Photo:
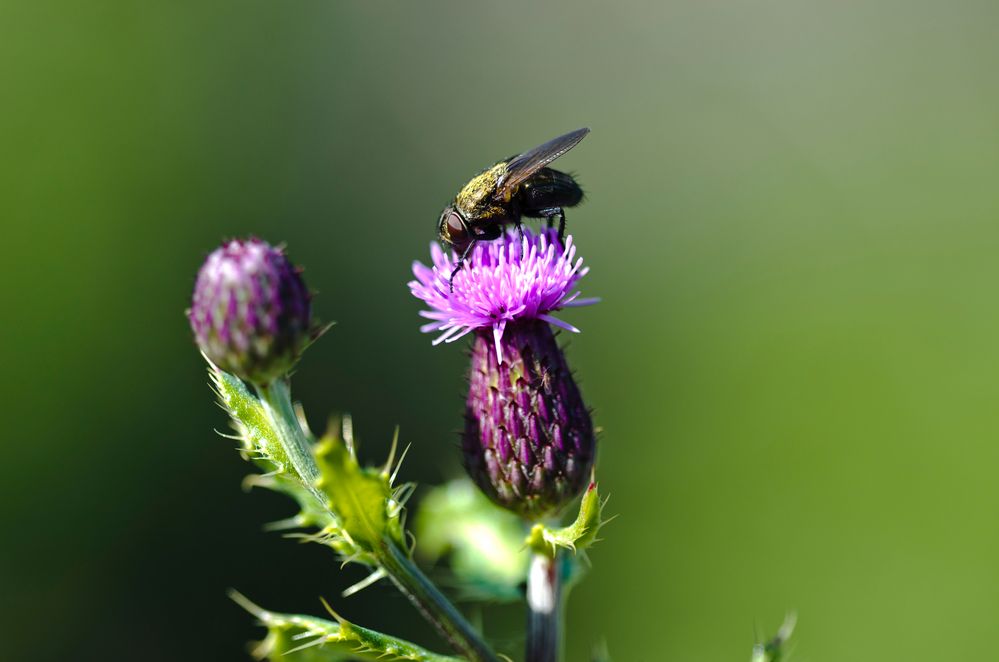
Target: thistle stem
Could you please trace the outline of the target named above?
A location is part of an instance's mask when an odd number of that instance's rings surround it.
[[[377,554],[380,563],[397,587],[452,646],[454,650],[473,662],[498,662],[498,659],[481,637],[453,605],[402,551],[393,542],[387,541],[385,545]]]
[[[562,658],[562,591],[559,557],[552,558],[544,554],[534,553],[531,559],[527,585],[528,624],[527,629],[527,645],[525,662],[560,662]]]
[[[498,662],[498,658],[464,617],[393,541],[385,540],[383,544],[372,550],[379,564],[396,586],[451,645],[454,650],[472,662]],[[320,474],[311,450],[311,442],[299,423],[292,404],[289,385],[286,379],[279,379],[266,386],[257,385],[258,394],[297,475],[323,508],[327,508],[327,501],[315,486]]]
[[[286,379],[277,379],[266,385],[255,385],[260,400],[287,454],[292,467],[301,481],[321,503],[325,502],[315,485],[320,474],[311,450],[311,443],[305,434],[295,414],[290,395],[290,385]]]

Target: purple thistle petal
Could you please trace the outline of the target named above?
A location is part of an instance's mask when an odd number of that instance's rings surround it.
[[[505,322],[493,327],[493,334],[498,365],[503,362],[502,348],[501,344],[503,333],[505,329]]]
[[[582,298],[576,298],[575,295],[572,299],[562,303],[562,307],[578,307],[592,305],[600,302],[602,300],[598,297]]]
[[[537,318],[574,333],[580,333],[579,329],[563,321],[546,314],[537,316],[539,317]]]
[[[408,283],[411,292],[430,308],[420,312],[420,316],[433,321],[420,327],[421,332],[442,332],[432,343],[454,342],[474,330],[491,328],[498,354],[503,334],[509,322],[539,319],[574,332],[579,329],[548,314],[561,308],[591,305],[599,300],[594,298],[580,298],[575,285],[589,270],[576,255],[576,247],[570,235],[561,247],[554,230],[548,229],[536,234],[525,228],[523,238],[512,229],[499,240],[478,243],[464,266],[455,276],[451,290],[450,275],[457,262],[457,255],[445,252],[435,243],[431,245],[431,267],[415,261],[411,267],[415,279]]]

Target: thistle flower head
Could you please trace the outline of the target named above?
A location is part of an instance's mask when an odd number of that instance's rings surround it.
[[[298,269],[288,261],[282,251],[257,238],[229,241],[209,255],[199,272],[187,315],[197,343],[203,353],[218,367],[247,381],[264,385],[284,374],[292,367],[308,341],[311,324],[310,296]]]
[[[416,279],[408,284],[413,294],[431,307],[420,314],[432,321],[421,330],[442,332],[434,343],[451,342],[474,332],[462,448],[465,467],[482,491],[497,503],[529,519],[540,519],[561,509],[587,486],[595,456],[595,437],[591,417],[552,330],[552,325],[576,332],[576,328],[550,315],[562,307],[590,304],[596,300],[579,298],[574,287],[587,270],[576,256],[571,236],[562,247],[553,229],[534,234],[526,229],[522,238],[516,231],[507,232],[501,239],[476,245],[465,266],[454,277],[452,292],[449,281],[457,257],[432,246],[433,268],[414,262],[413,269]]]
[[[434,343],[452,342],[478,329],[491,330],[498,359],[502,360],[501,339],[508,325],[516,321],[541,320],[573,332],[579,332],[575,327],[550,315],[560,308],[596,303],[596,299],[582,299],[574,289],[577,281],[589,271],[575,255],[576,250],[571,236],[561,245],[554,230],[549,229],[536,234],[525,228],[522,237],[512,229],[498,240],[478,242],[465,264],[454,276],[452,292],[450,276],[457,262],[457,255],[445,253],[436,243],[431,246],[432,268],[414,261],[413,272],[416,279],[409,283],[410,291],[430,307],[420,315],[432,321],[420,328],[423,332],[441,331]]]

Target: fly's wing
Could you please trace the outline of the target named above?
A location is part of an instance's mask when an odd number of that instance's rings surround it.
[[[519,185],[538,171],[569,151],[583,139],[589,132],[589,128],[582,128],[553,139],[539,146],[509,160],[505,172],[497,183],[497,194],[504,194],[514,189]]]

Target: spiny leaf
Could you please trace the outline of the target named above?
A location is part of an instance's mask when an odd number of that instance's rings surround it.
[[[374,468],[363,468],[343,440],[334,434],[328,434],[319,441],[314,450],[320,473],[316,486],[328,499],[327,508],[336,514],[340,532],[365,552],[371,552],[388,538],[404,547],[399,508],[394,496],[388,472]]]
[[[222,407],[226,409],[243,442],[242,450],[246,458],[252,460],[266,471],[273,474],[285,474],[290,466],[290,460],[262,404],[240,379],[212,365],[210,371],[211,378]]]
[[[316,496],[318,492],[314,486],[303,483],[298,473],[293,470],[289,455],[263,403],[238,378],[212,366],[211,375],[222,406],[228,411],[243,443],[243,455],[267,473],[248,477],[244,484],[248,487],[263,487],[290,496],[298,505],[300,510],[295,516],[272,525],[271,529],[315,529],[315,532],[287,534],[307,541],[318,542],[331,548],[343,559],[374,566],[373,558],[355,545],[343,534],[335,511]]]
[[[584,550],[597,541],[596,537],[599,530],[608,520],[602,520],[602,511],[604,503],[600,500],[596,483],[591,481],[580,503],[580,509],[575,521],[566,527],[551,529],[540,523],[533,527],[526,541],[527,546],[536,552],[554,557],[560,547],[577,552]]]
[[[267,637],[254,648],[253,655],[259,659],[287,662],[343,662],[349,660],[376,660],[426,662],[459,662],[457,658],[436,654],[407,641],[361,627],[347,621],[330,610],[336,622],[309,616],[275,613],[262,609],[237,592],[231,590],[230,597],[257,618],[268,630]]]
[[[403,507],[413,488],[391,485],[399,468],[362,468],[357,461],[346,420],[342,439],[334,431],[317,444],[303,421],[303,413],[293,405],[287,380],[277,380],[265,386],[257,386],[257,398],[250,394],[244,384],[212,366],[218,395],[240,431],[244,455],[269,471],[249,482],[287,493],[298,501],[302,511],[295,517],[277,524],[282,528],[317,527],[319,531],[291,534],[332,547],[345,562],[360,562],[377,570],[371,580],[390,575],[397,586],[457,649],[475,659],[492,660],[496,657],[475,631],[409,559],[412,550],[403,527]],[[368,658],[370,652],[378,659],[447,660],[371,631],[357,630],[360,634],[348,640],[355,644],[352,650],[314,659]],[[330,640],[313,636],[313,640],[284,653],[296,654],[328,644]],[[286,627],[274,633],[269,651],[289,637]],[[292,640],[307,639],[315,632],[305,629],[292,635]],[[349,624],[341,623],[336,635],[342,638]]]

